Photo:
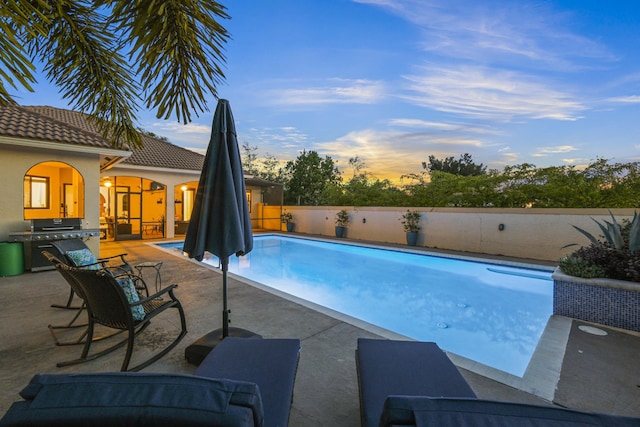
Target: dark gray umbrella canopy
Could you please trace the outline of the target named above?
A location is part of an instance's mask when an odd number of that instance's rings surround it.
[[[233,254],[240,255],[249,253],[253,247],[253,238],[240,153],[237,141],[234,121],[228,100],[219,99],[213,119],[211,139],[208,147],[189,225],[184,244],[184,250],[190,257],[201,261],[206,250],[223,260]]]
[[[183,248],[189,257],[202,261],[205,250],[219,257],[221,262],[223,274],[223,313],[222,338],[229,336],[229,311],[227,305],[227,277],[229,256],[233,254],[239,256],[249,253],[253,247],[253,238],[241,160],[232,113],[228,101],[220,98],[214,115],[210,142],[206,154],[192,213]]]

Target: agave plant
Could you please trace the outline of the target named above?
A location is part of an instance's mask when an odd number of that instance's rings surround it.
[[[560,268],[567,274],[584,278],[603,277],[607,278],[640,282],[640,216],[636,211],[631,222],[625,221],[620,225],[610,211],[611,221],[598,221],[592,218],[602,232],[605,241],[600,240],[587,231],[577,226],[572,226],[589,239],[590,245],[580,248],[570,255],[563,258],[559,261]]]
[[[616,250],[621,251],[627,250],[635,255],[640,247],[640,217],[637,212],[634,212],[634,216],[629,227],[628,237],[623,236],[622,229],[611,212],[609,212],[613,222],[605,221],[600,222],[592,218],[592,219],[599,227],[603,233],[605,239],[610,246]],[[574,225],[573,227],[587,237],[593,245],[601,245],[600,241],[590,233],[583,229]]]

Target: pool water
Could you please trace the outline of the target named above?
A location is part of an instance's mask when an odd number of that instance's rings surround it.
[[[523,375],[551,314],[553,284],[550,270],[532,269],[391,250],[274,235],[254,236],[254,249],[246,257],[230,257],[229,271],[235,274],[417,340],[436,342],[443,349],[517,376]],[[182,242],[159,245],[181,249]],[[217,257],[204,261],[218,267]]]

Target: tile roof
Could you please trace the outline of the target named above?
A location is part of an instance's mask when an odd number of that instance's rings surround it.
[[[7,105],[0,105],[0,136],[7,136],[19,138],[24,138],[47,141],[103,148],[111,148],[111,144],[99,135],[84,128],[70,124],[42,114],[40,110],[23,107],[16,105],[9,104]]]
[[[114,149],[109,142],[103,138],[97,128],[88,121],[86,114],[69,110],[46,106],[29,106],[5,105],[0,107],[0,136],[9,136],[104,148]],[[123,164],[139,166],[189,170],[201,170],[204,160],[204,156],[162,140],[143,134],[142,139],[144,146],[138,149],[133,149],[131,156],[126,159]]]
[[[174,169],[193,170],[201,170],[204,163],[204,155],[192,151],[153,137],[142,134],[143,148],[133,150],[132,155],[122,163],[140,166],[157,167]]]

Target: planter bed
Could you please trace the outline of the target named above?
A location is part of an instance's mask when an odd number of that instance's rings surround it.
[[[553,307],[553,314],[560,315],[603,325],[640,332],[640,283],[608,279],[587,279],[566,275],[558,268],[552,275],[554,282]]]

